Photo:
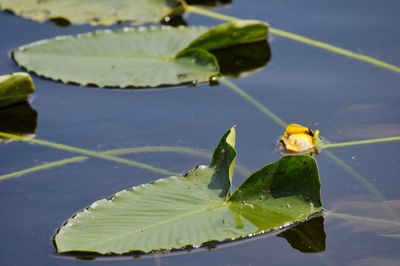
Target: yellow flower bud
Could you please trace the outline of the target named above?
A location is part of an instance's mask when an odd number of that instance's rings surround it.
[[[307,128],[298,124],[289,124],[286,129],[280,141],[283,145],[284,151],[288,153],[310,153],[317,152],[317,144],[319,141],[319,131],[315,130],[314,132]]]

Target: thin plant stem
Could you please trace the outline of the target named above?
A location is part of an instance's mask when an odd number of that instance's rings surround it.
[[[383,195],[373,185],[368,179],[362,176],[358,173],[350,166],[330,151],[326,151],[322,154],[335,162],[335,163],[359,182],[371,193],[379,200],[382,201],[387,212],[396,220],[400,220],[398,214],[389,205],[385,203],[385,199]],[[224,77],[219,81],[233,91],[263,113],[270,119],[278,125],[284,128],[287,126],[287,123],[265,106],[250,95],[244,91],[238,86]]]
[[[120,155],[136,153],[150,153],[155,152],[153,153],[165,152],[183,154],[188,154],[197,157],[208,159],[211,159],[212,153],[206,151],[201,149],[195,149],[190,147],[168,146],[145,146],[143,147],[136,147],[130,148],[116,149],[103,152],[112,155]],[[236,171],[240,173],[240,174],[244,176],[248,176],[252,173],[247,169],[240,165],[236,165]]]
[[[363,222],[368,222],[376,224],[385,224],[389,225],[400,226],[400,222],[398,221],[382,219],[378,219],[374,218],[359,216],[347,214],[339,213],[328,210],[326,211],[325,211],[328,217],[338,218],[340,219],[353,220]]]
[[[228,88],[236,93],[256,108],[263,113],[274,122],[278,125],[284,128],[287,126],[287,123],[280,118],[280,117],[275,114],[268,108],[261,103],[249,94],[247,93],[235,84],[226,78],[224,77],[223,77],[218,80],[223,84],[226,85]]]
[[[12,139],[19,141],[30,143],[43,146],[49,147],[55,149],[66,151],[79,154],[110,161],[131,166],[132,166],[153,172],[164,175],[176,175],[177,173],[164,169],[152,166],[147,164],[134,161],[122,158],[117,157],[99,152],[94,151],[75,147],[67,145],[36,139],[26,139],[23,137],[17,135],[1,132],[0,133],[0,137]]]
[[[329,151],[324,151],[323,154],[327,157],[333,161],[356,180],[361,184],[378,200],[382,202],[384,208],[389,215],[398,221],[400,220],[400,218],[396,211],[387,203],[385,198],[379,190],[375,188],[375,187],[369,180],[362,176],[350,166],[336,155]]]
[[[231,16],[226,15],[212,11],[194,6],[188,5],[187,5],[184,7],[185,11],[189,12],[194,13],[219,20],[230,22],[236,22],[241,20],[241,19]]]
[[[99,152],[102,153],[107,154],[115,156],[120,155],[139,153],[153,153],[166,152],[182,154],[187,154],[198,157],[203,158],[210,158],[212,154],[206,151],[189,147],[160,146],[145,146],[143,147],[137,147],[118,149],[109,150]],[[76,163],[86,161],[90,157],[82,156],[76,156],[78,157],[67,158],[69,159],[60,160],[29,168],[11,173],[2,175],[0,175],[0,181],[3,181],[7,179],[20,177],[24,175],[30,174],[36,172],[66,165],[72,163]],[[250,171],[239,165],[237,165],[237,171],[244,176],[250,176]]]
[[[336,143],[331,143],[323,144],[319,147],[322,149],[337,148],[342,147],[346,147],[358,145],[363,145],[376,143],[391,142],[396,141],[400,141],[400,136],[396,136],[394,137],[380,138],[364,140],[353,141]]]
[[[269,32],[275,35],[315,47],[337,54],[350,58],[373,65],[384,69],[392,71],[396,73],[400,73],[400,67],[366,55],[353,52],[346,49],[342,48],[320,41],[286,31],[273,27],[269,27]],[[184,4],[184,10],[201,15],[213,18],[219,20],[230,22],[236,22],[241,20],[237,18],[201,8]]]
[[[0,175],[0,181],[6,180],[7,179],[19,177],[35,172],[49,169],[62,166],[73,163],[77,163],[85,161],[88,157],[81,156],[79,157],[74,157],[66,159],[48,163],[41,165],[22,170],[11,173],[10,174]]]
[[[141,147],[137,147],[125,148],[109,150],[103,152],[103,153],[111,155],[120,155],[136,153],[157,153],[161,152],[176,153],[187,154],[198,157],[205,158],[210,158],[211,154],[208,152],[204,150],[191,148],[191,147],[168,146],[145,146]]]
[[[299,35],[275,28],[270,28],[269,30],[272,34],[295,41],[312,46],[329,51],[330,52],[344,56],[350,58],[363,62],[388,70],[398,73],[400,73],[400,67],[366,55],[355,53],[345,49],[323,42]]]

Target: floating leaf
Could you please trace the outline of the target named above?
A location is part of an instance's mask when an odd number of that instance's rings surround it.
[[[119,192],[109,199],[99,200],[83,211],[70,218],[59,230],[53,240],[59,253],[78,251],[83,252],[94,252],[104,254],[121,254],[136,251],[150,252],[151,251],[177,249],[189,246],[197,247],[207,242],[237,239],[251,235],[282,228],[307,219],[311,215],[321,211],[319,179],[315,160],[309,156],[287,156],[276,162],[266,166],[251,176],[231,197],[231,180],[236,157],[234,146],[235,140],[235,131],[232,127],[223,137],[214,153],[210,166],[199,166],[178,177],[174,176]]]
[[[88,23],[94,25],[111,25],[120,22],[145,23],[158,22],[164,17],[174,12],[178,4],[178,0],[117,0],[86,0],[84,1],[78,0],[0,0],[0,9],[11,11],[17,15],[30,19],[41,22],[51,19],[62,19],[74,24],[84,24]]]
[[[0,109],[5,107],[19,102],[23,102],[27,100],[27,98],[30,94],[34,92],[35,88],[32,80],[28,73],[14,73],[12,74],[0,76]]]
[[[18,64],[42,76],[67,83],[72,82],[84,85],[93,84],[102,87],[154,87],[164,85],[175,85],[192,82],[205,82],[219,73],[218,63],[213,55],[205,49],[221,49],[266,38],[268,29],[266,23],[254,21],[223,24],[210,29],[203,27],[184,27],[174,28],[170,27],[150,28],[141,27],[135,29],[131,28],[116,32],[108,31],[101,31],[73,36],[58,37],[54,39],[31,44],[20,48],[13,52],[13,56]],[[234,35],[239,38],[229,41],[227,35]],[[215,42],[219,35],[222,41]]]
[[[228,23],[222,24],[216,27],[210,29],[206,32],[191,42],[186,49],[193,49],[193,48],[206,50],[211,51],[244,44],[252,43],[264,40],[266,40],[268,33],[268,24],[264,22],[253,20],[237,20],[239,21]]]
[[[38,113],[26,102],[21,103],[13,105],[9,107],[0,110],[0,132],[3,132],[20,136],[27,138],[32,138],[36,135],[37,121]],[[9,139],[0,138],[0,142],[6,142],[11,140]]]

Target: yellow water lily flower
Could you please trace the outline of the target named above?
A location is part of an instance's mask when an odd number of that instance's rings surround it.
[[[318,152],[317,148],[317,144],[318,144],[320,140],[318,136],[319,132],[318,130],[312,131],[310,129],[298,124],[289,124],[286,129],[280,141],[282,143],[284,151],[288,153],[307,153]]]

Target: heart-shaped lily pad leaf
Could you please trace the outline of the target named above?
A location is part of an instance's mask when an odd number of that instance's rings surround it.
[[[276,162],[268,165],[255,173],[231,196],[231,184],[236,156],[234,147],[235,139],[235,131],[232,127],[223,137],[214,153],[210,166],[198,166],[182,176],[174,176],[119,192],[110,198],[97,201],[88,208],[69,219],[59,230],[54,239],[57,251],[61,253],[78,251],[106,254],[121,254],[137,251],[147,252],[161,250],[177,249],[189,246],[197,247],[207,242],[237,239],[251,235],[282,228],[307,219],[312,215],[321,211],[319,178],[315,160],[308,155],[287,156]]]
[[[213,55],[209,51],[262,40],[266,40],[268,28],[265,23],[256,21],[241,21],[239,22],[223,24],[210,29],[203,27],[184,27],[174,28],[166,26],[162,27],[151,27],[129,28],[119,31],[101,31],[73,36],[58,37],[51,40],[37,42],[20,48],[14,51],[13,56],[16,62],[27,69],[40,75],[55,80],[59,80],[65,83],[70,82],[86,85],[92,84],[102,87],[155,87],[163,85],[176,85],[191,82],[205,82],[219,73],[218,63]]]
[[[32,80],[28,73],[14,73],[12,74],[0,76],[0,109],[14,104],[20,102],[26,101],[29,95],[34,92],[35,88]]]
[[[17,15],[30,19],[41,22],[51,19],[62,19],[74,24],[84,24],[88,23],[94,25],[111,25],[120,22],[145,23],[158,22],[164,17],[172,13],[179,4],[177,0],[85,0],[4,0],[0,0],[0,9],[11,11]]]

